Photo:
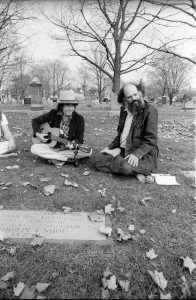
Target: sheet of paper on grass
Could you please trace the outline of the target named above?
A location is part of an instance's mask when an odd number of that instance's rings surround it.
[[[169,174],[160,174],[152,173],[151,175],[155,177],[155,180],[158,185],[181,185],[176,181],[176,177]]]

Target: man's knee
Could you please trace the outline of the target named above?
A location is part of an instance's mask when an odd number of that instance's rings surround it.
[[[124,175],[132,175],[133,173],[133,169],[131,165],[129,164],[128,163],[122,156],[119,155],[115,157],[112,164],[112,172],[117,173]]]
[[[110,173],[112,172],[111,167],[111,162],[113,158],[111,155],[103,154],[100,155],[94,158],[93,164],[96,170],[100,172],[106,173]]]
[[[39,144],[35,144],[33,145],[32,145],[30,150],[32,154],[37,155],[39,154]]]

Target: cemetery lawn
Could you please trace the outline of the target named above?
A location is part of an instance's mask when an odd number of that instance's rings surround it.
[[[12,131],[15,135],[19,150],[18,157],[0,158],[0,182],[12,183],[6,189],[2,189],[5,185],[0,186],[0,204],[5,209],[62,211],[62,205],[72,207],[73,211],[79,211],[91,212],[102,209],[109,203],[116,209],[110,215],[112,234],[105,243],[90,242],[84,241],[80,243],[49,243],[45,240],[42,245],[34,248],[30,245],[30,241],[22,243],[5,240],[0,243],[0,279],[8,272],[15,271],[15,276],[9,280],[4,287],[0,280],[0,299],[15,299],[13,288],[22,281],[27,287],[35,286],[38,282],[51,284],[41,293],[33,292],[35,298],[39,296],[44,296],[48,299],[98,299],[110,297],[114,299],[147,299],[150,294],[152,299],[160,299],[160,289],[147,272],[156,270],[163,273],[164,278],[168,281],[166,289],[161,294],[171,293],[171,299],[178,299],[183,296],[182,287],[182,275],[186,278],[185,298],[196,298],[195,268],[190,275],[189,269],[184,267],[182,257],[189,257],[196,261],[193,221],[195,205],[194,192],[194,178],[186,178],[180,171],[194,171],[195,149],[193,125],[194,115],[192,111],[183,111],[161,110],[159,114],[159,139],[158,143],[160,151],[159,162],[159,173],[169,173],[175,176],[181,186],[159,186],[155,184],[141,184],[136,179],[120,176],[99,173],[94,170],[92,165],[93,157],[115,137],[118,117],[110,118],[104,115],[85,112],[86,128],[85,136],[89,144],[93,146],[93,154],[92,159],[81,162],[79,166],[67,165],[58,168],[32,156],[30,152],[32,132],[30,118],[24,113],[6,113]],[[107,268],[116,276],[117,286],[106,295],[107,290],[102,290],[102,281],[103,273]],[[133,240],[118,241],[117,227],[128,233],[127,227],[132,224],[135,228]],[[43,193],[43,187],[53,183],[56,187],[55,193],[46,197]],[[61,173],[68,174],[68,180],[78,183],[78,188],[65,186]],[[126,293],[117,282],[126,280],[130,282],[129,288]],[[153,248],[158,256],[152,260],[146,256],[146,252]],[[146,206],[142,205],[140,200],[145,197],[151,197]],[[41,182],[40,177],[51,177],[49,182]],[[6,166],[18,165],[19,169],[6,169]],[[102,197],[98,190],[106,189],[105,197]],[[117,209],[118,201],[125,210],[122,212]],[[22,186],[23,182],[29,182],[35,186]],[[89,175],[82,175],[85,170],[91,171]],[[10,253],[9,248],[17,250]]]

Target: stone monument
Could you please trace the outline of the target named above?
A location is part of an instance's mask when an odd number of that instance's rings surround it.
[[[35,77],[35,78],[31,79],[33,80],[29,83],[29,93],[31,97],[31,101],[30,110],[28,114],[31,116],[37,116],[42,114],[43,112],[42,92],[42,84],[39,79]]]

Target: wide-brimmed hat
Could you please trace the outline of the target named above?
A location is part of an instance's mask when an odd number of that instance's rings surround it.
[[[57,103],[62,104],[69,104],[78,105],[79,101],[77,100],[74,92],[72,91],[60,91],[59,100],[58,98]]]

